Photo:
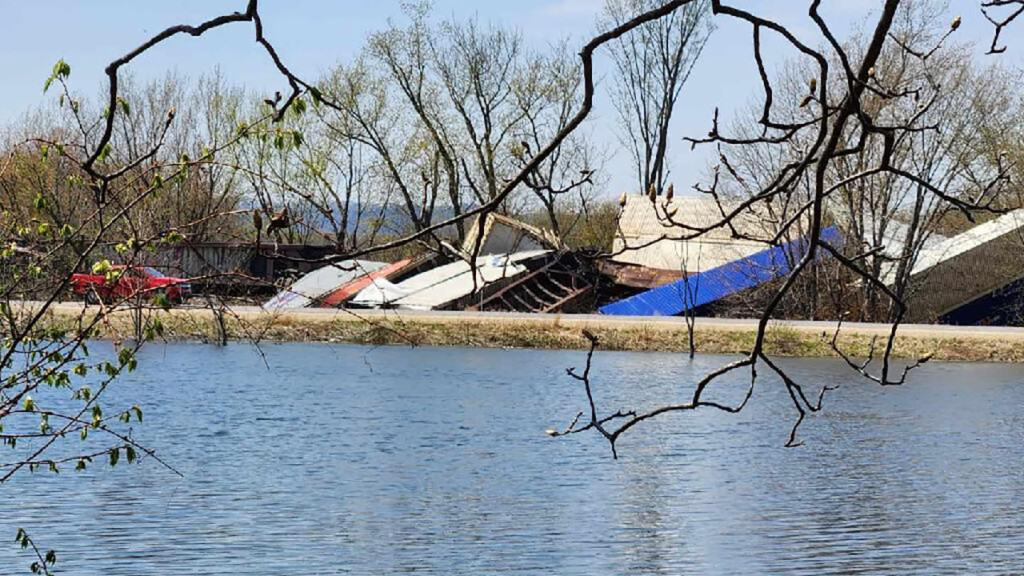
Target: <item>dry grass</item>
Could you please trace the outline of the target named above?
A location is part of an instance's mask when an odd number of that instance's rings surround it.
[[[597,321],[577,322],[568,317],[545,317],[486,320],[467,318],[406,317],[401,319],[360,318],[349,314],[291,314],[275,315],[248,312],[237,316],[229,314],[224,319],[229,338],[237,340],[316,342],[342,342],[379,345],[387,344],[505,348],[583,349],[588,344],[579,331],[584,326],[600,337],[602,350],[683,352],[687,350],[685,326],[672,324],[646,324],[618,325]],[[945,332],[930,335],[919,333],[897,337],[895,355],[901,358],[915,358],[931,353],[936,360],[962,361],[1024,362],[1024,343],[1020,338],[968,335]],[[779,356],[824,357],[834,356],[830,343],[831,333],[775,324],[766,334],[766,349],[770,354]],[[147,313],[159,317],[164,325],[164,339],[218,341],[219,326],[210,310],[190,309]],[[753,347],[755,333],[752,327],[703,326],[698,323],[696,338],[698,353],[743,354]],[[96,338],[122,339],[131,337],[133,324],[129,312],[118,312],[110,315],[94,334]],[[848,324],[839,340],[841,348],[854,357],[867,356],[873,334]],[[57,308],[48,312],[46,327],[74,328],[81,309]]]

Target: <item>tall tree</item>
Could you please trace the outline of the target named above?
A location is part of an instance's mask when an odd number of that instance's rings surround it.
[[[629,148],[634,164],[638,184],[645,193],[653,186],[659,194],[663,191],[669,172],[666,162],[671,118],[681,92],[712,31],[710,0],[698,0],[680,6],[665,17],[640,26],[607,45],[615,70],[612,98],[617,110],[623,144]],[[660,0],[606,0],[601,25],[605,29],[611,29],[663,4]]]
[[[848,234],[844,244],[854,254],[866,251],[860,262],[875,282],[860,282],[857,298],[842,298],[835,313],[848,312],[861,321],[882,321],[894,318],[897,311],[876,282],[886,282],[901,299],[912,297],[911,273],[923,249],[943,234],[956,232],[969,223],[960,210],[960,202],[1005,203],[1008,199],[989,188],[987,198],[976,197],[1009,163],[999,162],[990,136],[1012,125],[1021,78],[995,64],[983,65],[973,59],[970,45],[940,40],[950,26],[945,1],[917,0],[903,3],[895,14],[889,42],[881,51],[872,78],[886,89],[866,92],[862,104],[872,116],[892,125],[919,122],[923,128],[895,135],[892,139],[868,138],[858,146],[859,134],[850,131],[843,139],[851,152],[838,157],[830,166],[829,177],[842,182],[879,164],[884,158],[894,170],[868,174],[837,189],[827,203],[831,218]],[[813,134],[798,135],[781,145],[764,142],[726,148],[732,169],[721,173],[725,191],[737,200],[748,199],[780,171],[798,150],[813,144]],[[808,85],[816,75],[810,63],[789,62],[775,83],[774,100],[792,115],[786,119],[795,124],[809,105]],[[789,201],[766,205],[767,219],[782,226],[811,198],[812,180],[805,178],[795,183]],[[765,127],[757,119],[759,104],[755,103],[732,127],[743,139],[755,140]],[[866,41],[864,33],[855,33],[844,45],[844,50],[856,58]],[[843,78],[835,78],[827,87],[830,98],[839,99],[845,87]],[[944,195],[933,194],[920,182],[929,182]],[[832,65],[839,68],[843,63],[833,54]],[[799,300],[808,302],[817,296],[809,293]],[[806,232],[798,228],[795,238]]]

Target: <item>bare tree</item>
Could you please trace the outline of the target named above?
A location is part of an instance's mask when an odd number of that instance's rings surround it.
[[[440,199],[458,216],[473,206],[485,205],[499,195],[510,178],[533,158],[542,145],[567,125],[582,97],[582,77],[563,47],[544,54],[525,49],[519,32],[496,26],[486,26],[477,21],[430,23],[428,8],[421,4],[409,8],[410,24],[403,28],[395,26],[371,38],[368,61],[379,63],[384,73],[377,73],[391,85],[389,107],[405,105],[418,130],[419,169],[425,189],[447,189]],[[547,213],[551,227],[559,228],[556,204],[579,196],[592,186],[597,153],[587,139],[574,135],[564,141],[523,183],[536,195],[506,197],[498,208],[512,215],[529,210],[530,200],[539,201]],[[398,186],[410,208],[420,196],[419,187]]]
[[[878,72],[886,49],[898,49],[908,58],[926,62],[961,25],[957,16],[933,42],[921,47],[903,46],[890,35],[903,3],[899,0],[882,1],[873,28],[855,49],[842,45],[819,12],[820,1],[812,0],[807,17],[826,42],[824,49],[811,48],[780,23],[717,0],[711,4],[716,17],[738,20],[751,26],[755,59],[762,82],[763,98],[759,122],[763,130],[753,136],[725,134],[719,127],[717,110],[707,137],[689,139],[693,146],[712,145],[720,148],[720,163],[701,190],[716,200],[721,212],[720,220],[708,225],[692,225],[676,221],[665,205],[659,213],[667,224],[681,228],[693,239],[710,230],[725,227],[736,236],[751,239],[731,224],[741,215],[766,211],[768,204],[795,200],[773,237],[759,240],[769,246],[778,246],[784,234],[806,217],[808,224],[800,255],[763,309],[752,349],[741,359],[713,371],[696,382],[690,397],[646,410],[633,409],[599,414],[591,380],[590,361],[599,339],[586,333],[591,346],[586,368],[581,374],[571,369],[568,374],[583,383],[589,409],[581,412],[564,431],[548,430],[554,437],[593,429],[607,440],[616,456],[616,441],[626,432],[644,421],[667,413],[711,408],[731,413],[742,411],[757,384],[757,366],[764,365],[779,378],[791,398],[797,417],[786,445],[798,446],[797,431],[807,414],[821,410],[824,396],[832,387],[824,386],[811,395],[766,353],[765,343],[768,325],[796,284],[822,253],[835,260],[845,271],[862,282],[873,284],[890,302],[895,311],[891,328],[876,360],[874,346],[866,362],[856,362],[840,348],[837,336],[832,339],[835,352],[861,375],[884,386],[903,384],[909,372],[929,359],[925,356],[899,369],[894,366],[892,353],[897,331],[907,309],[906,300],[864,268],[863,261],[879,248],[847,253],[823,235],[827,204],[842,190],[867,178],[888,177],[903,179],[972,220],[977,212],[999,212],[992,198],[1000,193],[1009,169],[1004,166],[978,185],[967,184],[951,193],[894,161],[900,142],[932,129],[925,114],[944,94],[942,86],[929,84],[925,93],[903,89]],[[776,89],[765,69],[761,52],[763,34],[774,34],[813,65],[805,96],[795,108],[775,100]],[[739,202],[726,203],[720,185],[726,172],[736,181],[742,180],[730,161],[731,152],[749,146],[777,146],[787,158]],[[710,385],[740,370],[749,372],[749,383],[739,403],[727,403],[709,397]],[[836,166],[846,158],[857,155],[877,143],[882,151],[875,160],[852,174],[837,176]],[[875,96],[886,102],[911,101],[909,115],[887,114],[870,104]],[[808,182],[806,198],[796,196],[793,191],[804,181]],[[687,2],[670,2],[664,7],[677,8]]]
[[[690,262],[689,244],[684,245],[683,264],[681,271],[682,277],[682,290],[680,294],[684,308],[684,317],[687,329],[688,353],[691,360],[696,357],[696,344],[695,339],[698,299],[700,289],[701,255],[699,251],[696,255],[694,269],[687,269],[687,263]]]
[[[984,0],[982,4],[982,10],[985,17],[995,27],[989,51],[990,54],[998,54],[1006,51],[1006,45],[1000,46],[1001,35],[1014,21],[1024,13],[1024,0]]]
[[[87,308],[69,326],[46,327],[43,318],[71,284],[71,272],[86,267],[115,279],[120,273],[109,259],[96,259],[97,246],[114,243],[121,263],[132,265],[152,245],[176,242],[200,221],[143,231],[131,218],[134,208],[207,163],[216,161],[246,138],[265,136],[276,150],[302,146],[303,134],[288,125],[285,118],[306,99],[344,115],[350,108],[290,71],[263,32],[257,0],[249,0],[244,11],[226,14],[195,25],[172,25],[108,65],[106,105],[97,111],[80,105],[68,89],[71,65],[58,61],[46,86],[58,90],[71,115],[62,130],[16,141],[0,162],[0,179],[19,162],[47,163],[60,157],[60,172],[33,171],[51,182],[60,174],[66,184],[35,195],[29,212],[0,222],[4,280],[0,287],[0,327],[5,342],[0,354],[0,439],[12,450],[0,466],[0,483],[27,469],[85,468],[101,457],[112,465],[144,455],[159,458],[128,435],[127,422],[141,419],[141,409],[132,405],[103,409],[107,391],[121,373],[135,369],[141,340],[159,337],[163,327],[150,306],[136,327],[143,337],[140,341],[119,340],[115,357],[89,360],[87,341],[100,327],[116,320],[110,304],[144,305],[137,291],[123,301]],[[862,268],[863,254],[845,254],[822,235],[826,203],[845,186],[883,173],[908,180],[966,215],[1000,210],[993,198],[1007,170],[999,170],[992,180],[952,194],[892,162],[897,140],[926,129],[920,113],[906,118],[889,118],[864,105],[869,92],[891,100],[914,97],[891,87],[876,71],[901,1],[881,1],[876,25],[857,54],[843,48],[818,13],[819,1],[810,2],[809,17],[828,43],[820,51],[807,46],[782,25],[718,0],[711,0],[714,14],[750,25],[765,94],[761,136],[742,139],[722,133],[714,120],[709,135],[693,145],[722,145],[722,166],[703,189],[720,203],[721,220],[708,226],[693,227],[675,222],[670,212],[663,211],[664,219],[695,237],[712,228],[731,227],[733,220],[756,205],[790,198],[796,183],[806,178],[812,183],[776,237],[764,242],[771,246],[805,214],[808,220],[806,249],[763,311],[751,353],[699,379],[690,398],[651,409],[599,413],[591,381],[590,359],[599,341],[592,335],[586,371],[570,373],[584,384],[588,406],[586,421],[581,411],[566,432],[598,431],[614,446],[622,434],[645,421],[665,413],[711,408],[733,413],[742,410],[753,393],[759,365],[778,375],[798,414],[788,443],[795,446],[797,430],[807,413],[820,410],[828,386],[811,396],[765,353],[765,332],[780,303],[821,252],[829,255],[864,281],[875,283],[898,310],[877,369],[847,359],[856,371],[884,386],[904,383],[907,373],[927,358],[898,370],[891,363],[892,346],[906,303]],[[162,113],[153,145],[125,151],[114,132],[132,109],[121,90],[122,70],[142,55],[179,35],[199,36],[234,23],[252,25],[258,45],[281,74],[287,88],[236,131],[198,150],[163,160],[159,155],[178,114],[174,107]],[[444,228],[500,209],[579,127],[592,111],[594,93],[593,56],[601,47],[699,0],[672,0],[595,36],[581,48],[582,94],[578,110],[483,200],[448,219],[436,219],[412,232],[315,260],[322,265],[422,242]],[[760,37],[772,32],[814,63],[815,88],[799,116],[780,120],[773,111],[772,86],[761,60]],[[757,191],[727,209],[720,192],[718,175],[731,169],[727,160],[732,148],[764,143],[786,145],[805,131],[815,135]],[[398,79],[401,93],[411,102],[441,160],[449,191],[459,173],[440,122],[426,113],[435,104],[420,79],[419,53],[429,47],[418,41],[395,52],[382,41],[375,45]],[[742,369],[751,375],[740,404],[727,404],[708,397],[710,383]],[[883,152],[876,164],[838,179],[832,166],[874,140],[881,140]],[[72,225],[53,207],[55,190],[65,190],[85,205],[83,218]],[[34,572],[50,573],[56,554],[40,550],[28,534],[19,530],[18,541],[37,555]],[[52,456],[51,447],[72,441],[81,438],[81,449],[69,448],[70,456]],[[291,227],[286,213],[272,216],[270,225],[279,230]],[[28,306],[17,301],[27,291],[41,296],[41,304]],[[924,59],[936,47],[905,49],[910,57]],[[70,265],[58,261],[58,254],[70,254]],[[45,269],[66,265],[50,275]]]
[[[393,25],[386,31],[373,35],[370,40],[370,55],[383,65],[399,94],[411,109],[411,115],[416,119],[418,128],[422,131],[422,150],[436,159],[439,168],[437,176],[443,175],[446,198],[456,218],[456,225],[460,240],[465,234],[465,228],[460,217],[466,204],[463,198],[460,162],[456,148],[448,129],[450,118],[446,116],[439,93],[442,89],[434,67],[432,39],[433,32],[428,19],[430,9],[425,3],[409,7],[411,23],[405,30]],[[418,230],[429,230],[429,221],[419,225]],[[428,184],[429,176],[423,180]],[[406,202],[412,204],[410,197]]]
[[[105,412],[99,404],[119,374],[137,367],[136,352],[143,342],[119,340],[117,358],[88,362],[87,340],[102,326],[115,330],[112,320],[116,306],[132,304],[149,310],[139,326],[144,340],[160,337],[162,324],[135,291],[128,297],[86,309],[68,328],[44,327],[43,321],[51,307],[68,291],[72,271],[87,267],[114,280],[123,273],[108,259],[97,259],[97,248],[104,243],[116,243],[120,263],[132,266],[145,251],[156,244],[176,242],[199,222],[178,223],[147,232],[131,223],[130,213],[142,203],[166,191],[169,183],[180,182],[203,163],[214,161],[249,138],[265,136],[275,148],[302,145],[303,136],[284,121],[294,108],[302,108],[305,94],[315,103],[345,114],[346,107],[325,97],[323,91],[293,74],[264,35],[257,0],[249,0],[244,11],[219,16],[196,25],[176,25],[162,31],[107,66],[107,104],[102,111],[88,109],[71,96],[68,83],[72,67],[62,60],[56,64],[45,88],[57,89],[70,120],[66,129],[13,141],[0,164],[0,181],[20,162],[48,163],[59,158],[69,193],[89,202],[83,220],[73,225],[52,209],[56,189],[41,190],[31,202],[33,212],[2,221],[3,259],[18,261],[2,270],[10,275],[0,287],[0,323],[5,341],[0,364],[5,373],[0,391],[0,437],[11,449],[24,448],[0,465],[0,483],[24,469],[43,467],[56,471],[69,462],[82,469],[101,456],[116,464],[122,457],[134,461],[139,451],[158,459],[155,453],[135,443],[117,424],[142,417],[137,407]],[[121,70],[145,53],[177,35],[199,36],[221,27],[245,22],[254,27],[257,43],[281,73],[291,91],[268,99],[266,106],[230,134],[192,154],[163,159],[160,155],[178,115],[175,106],[165,111],[151,146],[134,149],[114,133],[133,112],[122,91]],[[593,54],[605,43],[639,25],[661,17],[668,11],[660,8],[591,40],[582,48],[583,92],[580,108],[488,201],[452,218],[429,225],[404,236],[319,260],[325,264],[412,244],[445,227],[495,210],[581,125],[593,106]],[[71,432],[79,432],[82,439],[99,436],[114,442],[56,460],[47,456],[50,447],[67,441]],[[55,256],[68,250],[74,262],[59,274],[46,274],[44,268],[55,266]],[[54,554],[40,552],[34,571],[49,573]],[[16,300],[27,291],[43,298],[38,305],[24,306]],[[270,226],[290,228],[289,218],[272,216]],[[19,532],[18,541],[35,550],[37,546],[25,532]],[[87,385],[77,379],[95,373],[97,380]],[[36,418],[27,428],[14,421]],[[29,447],[19,439],[36,439]]]
[[[683,4],[665,17],[636,28],[607,46],[615,68],[613,98],[618,114],[622,138],[631,153],[640,190],[645,192],[653,188],[659,195],[663,192],[669,173],[666,160],[670,139],[670,123],[679,96],[712,30],[710,0],[701,0]],[[663,4],[658,0],[606,0],[601,26],[611,28],[629,21],[635,16]]]
[[[327,139],[351,150],[361,149],[362,159],[368,170],[366,181],[378,210],[370,216],[381,221],[384,231],[399,235],[409,230],[420,230],[432,223],[438,203],[446,187],[447,171],[442,157],[418,117],[418,113],[403,104],[405,98],[390,80],[390,72],[374,69],[372,58],[364,56],[351,66],[338,66],[321,81],[321,90],[333,106],[314,106],[316,113],[324,125]],[[408,224],[382,220],[392,202],[403,210]]]
[[[582,79],[577,68],[570,62],[567,46],[561,45],[550,55],[535,55],[530,58],[514,87],[516,106],[521,115],[521,123],[516,129],[520,143],[513,145],[513,165],[518,168],[526,163],[528,150],[539,148],[567,124],[582,95]],[[560,237],[570,234],[580,222],[589,218],[588,208],[593,196],[598,172],[603,165],[603,159],[586,134],[577,132],[565,139],[558,149],[524,180],[524,186],[532,190],[547,217],[546,225]],[[560,216],[573,212],[574,217],[567,221]]]
[[[1005,125],[1015,107],[1012,101],[1017,81],[996,65],[981,67],[973,61],[969,46],[947,42],[937,45],[948,23],[945,2],[916,1],[903,3],[896,15],[889,40],[875,66],[875,79],[881,79],[890,93],[907,95],[900,99],[881,92],[868,91],[862,105],[891,124],[903,124],[916,117],[921,129],[902,133],[890,143],[875,139],[856,147],[857,132],[849,132],[845,145],[857,152],[840,156],[830,167],[830,178],[840,181],[878,164],[887,153],[889,163],[954,197],[995,177],[1001,170],[999,163],[977,151],[997,126]],[[853,180],[836,192],[827,204],[830,217],[846,234],[844,245],[855,252],[870,250],[861,262],[872,277],[889,284],[901,299],[910,296],[910,275],[922,251],[937,235],[950,231],[949,223],[962,215],[955,205],[929,192],[916,182],[897,173],[884,172]],[[743,200],[756,192],[800,149],[810,146],[813,134],[797,134],[785,144],[761,143],[730,149],[731,168],[723,173],[722,194]],[[797,121],[802,104],[807,105],[809,79],[815,76],[810,65],[790,62],[775,83],[775,102],[791,113],[790,120]],[[841,309],[831,311],[832,318],[846,313],[868,321],[891,320],[896,312],[875,283],[860,282],[860,299],[855,306],[847,298]],[[813,183],[806,177],[795,183],[795,191],[781,202],[768,206],[772,221],[784,224],[791,213],[810,197]],[[764,128],[756,119],[756,103],[732,127],[733,132],[747,138],[756,138]],[[853,56],[864,43],[863,34],[857,32],[843,46]],[[830,97],[840,99],[844,86],[840,77],[829,88]],[[831,65],[842,66],[837,56],[831,55]],[[818,290],[811,284],[806,299]]]
[[[64,120],[58,127],[7,141],[7,153],[0,162],[0,182],[18,170],[17,179],[33,178],[51,185],[36,187],[25,212],[5,219],[0,228],[3,280],[0,284],[0,333],[4,343],[0,358],[0,440],[9,450],[0,465],[0,485],[24,470],[83,470],[101,459],[112,465],[146,456],[162,462],[158,455],[131,438],[129,422],[143,420],[140,406],[107,404],[107,392],[121,374],[136,369],[136,353],[143,342],[162,335],[162,323],[137,290],[125,298],[84,309],[78,317],[64,325],[48,324],[46,319],[53,304],[67,293],[74,272],[86,267],[114,282],[125,272],[99,253],[104,245],[114,246],[120,262],[131,267],[154,245],[179,241],[184,234],[201,226],[203,222],[178,220],[145,227],[139,226],[140,208],[175,184],[188,180],[190,173],[238,141],[234,136],[208,142],[198,155],[162,156],[178,112],[174,107],[154,112],[156,130],[144,138],[144,117],[133,127],[129,119],[146,108],[122,92],[122,68],[169,38],[180,35],[198,36],[219,27],[244,22],[255,25],[259,41],[263,41],[256,1],[251,1],[245,11],[217,17],[194,26],[184,25],[169,27],[107,66],[106,106],[90,106],[68,88],[72,65],[62,60],[56,63],[43,88],[56,99]],[[87,341],[102,328],[116,332],[113,307],[134,304],[137,311],[127,334],[116,340],[113,356],[90,357]],[[42,550],[26,531],[18,530],[17,541],[35,554],[31,572],[50,574],[57,553]],[[26,293],[41,301],[37,305],[21,302]],[[268,43],[264,45],[273,60],[277,57]]]

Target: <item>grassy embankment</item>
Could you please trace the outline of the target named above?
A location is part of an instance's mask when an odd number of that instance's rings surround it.
[[[230,340],[321,342],[343,342],[379,345],[392,344],[449,346],[578,349],[587,346],[580,329],[586,328],[600,337],[602,350],[659,351],[683,352],[687,350],[686,326],[681,322],[644,322],[640,320],[607,320],[554,315],[502,318],[472,316],[394,314],[362,315],[341,311],[332,313],[306,312],[271,314],[248,309],[227,313],[222,320]],[[896,341],[895,356],[912,359],[931,353],[936,360],[971,361],[1024,362],[1024,333],[995,333],[966,329],[962,331],[937,331],[919,327],[904,327]],[[824,326],[790,325],[783,323],[770,327],[765,345],[770,354],[783,356],[826,357],[835,355],[830,345],[831,329],[826,333]],[[755,334],[753,324],[729,324],[708,319],[697,323],[696,341],[698,353],[743,353],[751,349]],[[166,340],[219,340],[220,324],[209,310],[179,309],[166,312],[146,312],[160,316]],[[874,337],[882,347],[886,331],[878,326],[845,325],[840,340],[841,347],[853,356],[866,356]],[[111,313],[94,336],[101,338],[128,338],[132,333],[132,315],[126,311]],[[45,325],[73,328],[82,312],[82,305],[59,305],[49,311]]]

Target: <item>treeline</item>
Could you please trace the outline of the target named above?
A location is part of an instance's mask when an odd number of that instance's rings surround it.
[[[878,63],[870,70],[870,84],[861,102],[876,130],[850,130],[842,135],[842,151],[823,176],[829,187],[825,203],[829,221],[843,233],[842,250],[875,281],[867,281],[828,259],[787,296],[786,317],[831,318],[845,317],[851,320],[893,321],[898,311],[879,284],[887,284],[900,299],[912,299],[915,286],[910,277],[923,251],[942,240],[1024,204],[1024,84],[1021,70],[1009,68],[1000,60],[978,60],[976,44],[954,40],[961,18],[950,20],[947,3],[922,0],[901,5]],[[752,197],[792,167],[793,159],[814,145],[812,133],[798,131],[780,143],[750,142],[764,134],[761,103],[751,105],[727,131],[739,144],[721,146],[726,163],[719,170],[721,195],[739,202]],[[773,80],[775,121],[788,127],[816,121],[817,75],[811,60],[790,60]],[[789,238],[806,234],[806,220],[800,218],[814,197],[813,173],[794,181],[783,202],[768,203],[769,220],[780,230],[792,221]],[[856,32],[842,45],[848,57],[858,61],[867,32]],[[831,102],[840,102],[847,89],[843,75],[836,75],[826,89]],[[752,295],[748,306],[737,305],[738,315],[751,314],[771,296],[770,290],[761,296]],[[828,64],[836,71],[847,65],[835,55]],[[1017,264],[1024,271],[1024,255]]]
[[[287,210],[289,225],[274,232],[273,241],[327,245],[345,254],[432,226],[492,200],[533,155],[563,129],[582,102],[583,86],[577,58],[567,43],[540,50],[527,45],[518,31],[473,20],[435,20],[424,3],[408,6],[406,21],[369,35],[361,54],[326,73],[279,117],[283,95],[246,92],[220,72],[197,78],[173,74],[144,82],[126,74],[121,77],[111,141],[98,160],[105,172],[117,174],[118,187],[99,195],[80,168],[104,129],[105,96],[87,97],[69,88],[64,61],[56,66],[43,105],[5,129],[5,163],[0,171],[0,209],[18,244],[44,249],[72,231],[83,231],[75,239],[101,236],[146,245],[185,238],[194,242],[252,242],[252,211],[268,216]],[[975,58],[975,46],[945,38],[951,28],[944,3],[921,0],[902,6],[862,101],[878,130],[843,134],[844,153],[828,164],[828,218],[844,232],[843,252],[863,263],[872,277],[906,296],[915,262],[929,244],[1021,203],[1019,182],[1024,181],[1024,110],[1021,72]],[[669,125],[680,91],[711,32],[709,2],[698,2],[624,37],[605,52],[613,65],[610,81],[622,144],[635,169],[631,192],[661,198],[670,177]],[[614,127],[586,125],[564,140],[499,208],[501,212],[553,230],[574,247],[610,248],[618,212],[617,191],[608,190],[608,154],[590,133]],[[760,100],[714,130],[729,134],[698,188],[733,204],[756,198],[812,143],[813,132],[800,129],[817,121],[817,78],[811,61],[795,59],[772,78],[775,123],[792,127],[792,137],[766,141]],[[888,319],[895,312],[877,285],[842,275],[842,267],[822,268],[795,293],[789,315],[835,315],[841,307],[864,319]],[[806,170],[775,203],[758,201],[758,217],[785,230],[785,240],[807,233],[804,219],[816,188]],[[599,27],[608,28],[658,3],[653,0],[608,0]],[[472,222],[462,221],[409,246],[420,251],[462,239]],[[825,311],[825,286],[855,285]],[[838,101],[846,91],[842,75],[833,75],[827,99]],[[844,53],[859,59],[864,33],[846,40]],[[97,215],[103,210],[124,210],[110,225]],[[840,71],[846,64],[834,55],[830,67]]]
[[[232,85],[220,72],[194,79],[174,73],[144,83],[130,76],[122,77],[109,155],[101,160],[110,169],[125,168],[138,185],[149,184],[176,165],[188,167],[162,183],[162,190],[131,206],[121,235],[141,238],[171,228],[195,242],[250,240],[253,234],[248,213],[255,208],[269,215],[288,207],[291,226],[281,231],[281,241],[335,245],[340,252],[355,250],[394,235],[420,230],[491,200],[532,154],[560,131],[581,103],[581,74],[575,57],[565,44],[542,51],[527,48],[519,32],[473,20],[433,22],[423,5],[409,8],[409,22],[370,35],[364,50],[353,62],[336,66],[278,122],[271,123],[282,96],[248,92]],[[4,139],[14,158],[0,177],[0,207],[20,222],[34,221],[79,229],[96,208],[92,192],[61,151],[70,145],[86,150],[99,137],[102,122],[82,123],[81,118],[102,118],[102,99],[75,94],[58,77],[47,93],[47,103],[8,128]],[[583,131],[568,138],[523,184],[529,190],[500,207],[506,214],[538,220],[561,235],[576,236],[592,211],[601,211],[595,200],[602,191],[604,154]],[[470,223],[460,222],[449,230],[456,240],[463,236]],[[139,162],[139,155],[155,148],[157,152]],[[45,209],[36,208],[36,198],[44,198]],[[14,145],[34,138],[33,146]]]

